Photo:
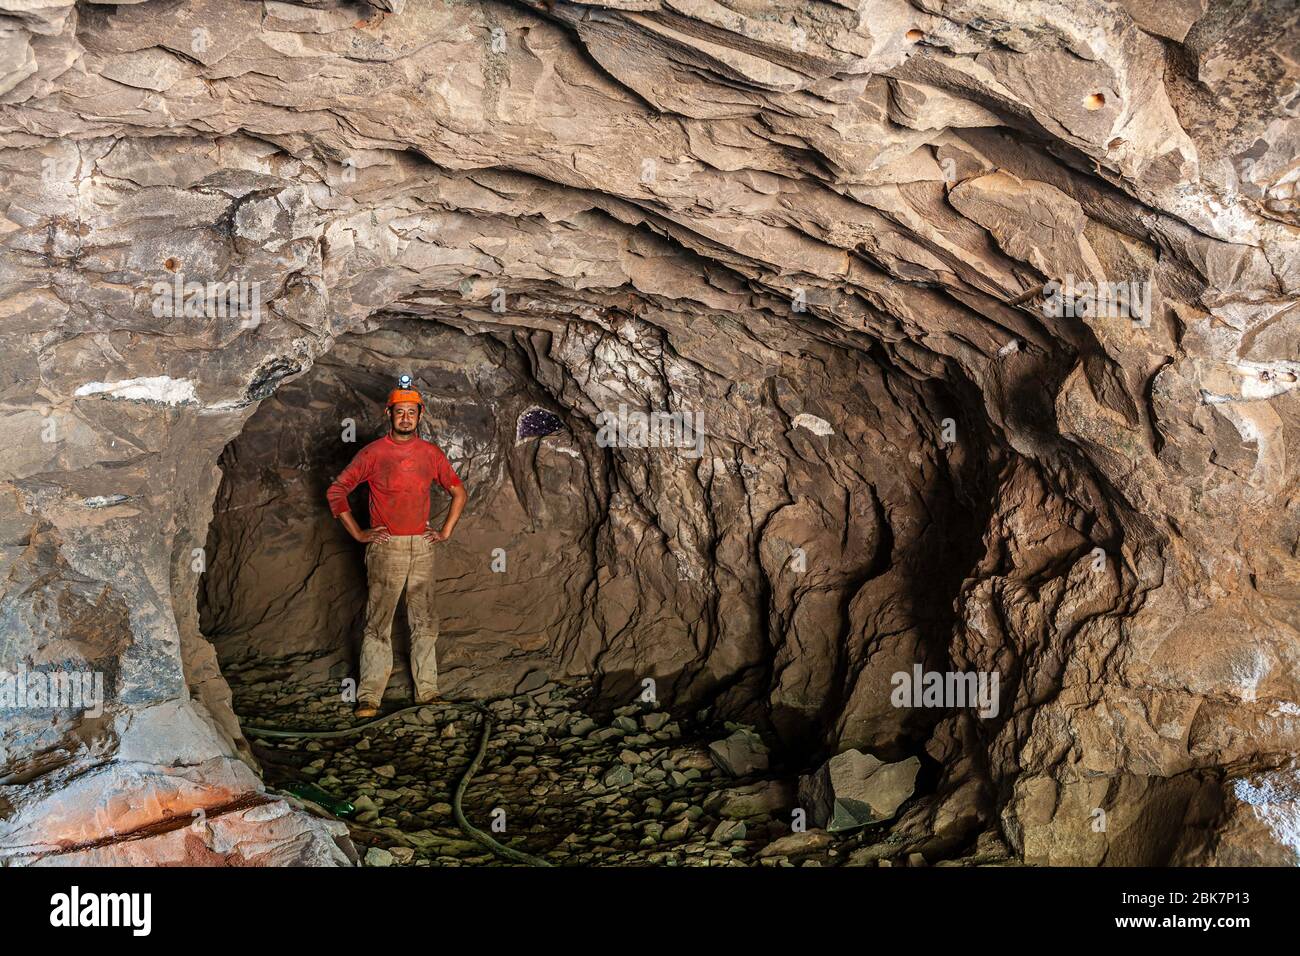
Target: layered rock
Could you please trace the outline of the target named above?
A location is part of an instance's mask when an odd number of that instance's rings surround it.
[[[696,2],[372,5],[259,3],[0,3],[0,400],[9,439],[0,460],[0,666],[94,670],[107,678],[104,716],[18,707],[4,711],[2,852],[24,860],[112,840],[167,817],[257,794],[208,631],[258,647],[256,616],[274,606],[226,560],[311,554],[278,567],[310,626],[287,640],[344,646],[360,581],[355,556],[322,514],[270,505],[275,496],[308,502],[340,459],[341,394],[372,435],[384,381],[410,365],[445,403],[432,423],[472,483],[446,652],[466,694],[512,687],[534,669],[593,676],[609,701],[626,702],[652,679],[662,704],[763,723],[805,765],[853,747],[893,762],[924,753],[942,769],[903,822],[947,846],[998,826],[1025,861],[1055,863],[1294,862],[1300,525],[1295,469],[1300,371],[1296,314],[1296,12],[1290,5],[1102,2],[1047,7],[996,0],[751,5]],[[915,666],[1001,675],[998,714],[893,705],[890,677]],[[600,414],[618,408],[699,414],[705,436],[699,449],[607,447],[597,440]],[[1149,303],[1140,318],[1034,291],[1121,282]],[[288,518],[245,550],[231,544],[239,507]],[[517,416],[535,403],[563,419],[566,429],[515,445]],[[162,712],[189,728],[184,739],[130,730]],[[127,820],[109,798],[123,792],[151,811]],[[321,826],[312,859],[332,858],[333,836]],[[469,609],[496,600],[486,635]],[[498,545],[514,572],[490,569]]]

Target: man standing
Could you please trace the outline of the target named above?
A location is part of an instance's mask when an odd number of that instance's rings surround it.
[[[404,375],[388,398],[386,411],[391,425],[388,434],[362,448],[326,492],[331,511],[354,539],[365,544],[369,595],[360,660],[360,677],[355,714],[358,718],[377,715],[392,667],[391,627],[399,597],[405,589],[411,636],[411,666],[417,703],[426,703],[438,697],[435,645],[438,634],[438,616],[433,603],[432,587],[435,543],[449,540],[467,502],[467,492],[441,449],[417,436],[423,405],[419,392],[407,387],[411,379]],[[370,528],[362,531],[350,511],[347,496],[363,481],[369,484]],[[430,488],[436,481],[453,499],[441,531],[429,526]]]

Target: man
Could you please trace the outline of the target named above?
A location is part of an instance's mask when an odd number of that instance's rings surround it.
[[[418,437],[417,431],[424,404],[418,391],[408,388],[410,376],[401,376],[400,386],[389,394],[386,411],[391,426],[387,435],[363,447],[326,492],[331,511],[354,539],[366,545],[366,564],[369,593],[360,659],[360,678],[355,716],[370,717],[377,715],[392,668],[391,626],[399,598],[405,588],[411,635],[411,664],[417,704],[438,698],[435,646],[439,623],[432,596],[434,546],[451,536],[467,502],[467,492],[440,448]],[[362,481],[369,484],[370,528],[362,531],[350,511],[347,497]],[[441,531],[429,525],[431,484],[436,482],[451,495],[451,505]]]

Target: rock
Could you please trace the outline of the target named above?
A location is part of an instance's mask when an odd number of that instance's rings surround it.
[[[623,787],[631,784],[634,778],[631,770],[625,766],[620,765],[612,768],[603,775],[601,782],[607,787]]]
[[[676,750],[671,757],[673,767],[664,769],[679,769],[683,771],[691,769],[701,770],[710,770],[714,768],[714,759],[708,749],[691,749]]]
[[[647,732],[654,733],[660,731],[670,721],[670,715],[659,712],[644,714],[641,719],[642,725]]]
[[[534,670],[527,673],[519,682],[515,688],[515,694],[527,694],[535,691],[539,691],[548,684],[548,678],[545,672],[540,670]]]
[[[739,729],[726,738],[710,744],[709,748],[714,764],[724,772],[732,776],[743,776],[766,769],[768,765],[768,749],[757,735],[750,731]]]
[[[900,852],[900,846],[882,842],[855,849],[849,855],[846,865],[853,866],[873,866],[889,857],[896,855]]]
[[[798,856],[827,849],[833,842],[833,838],[823,830],[814,829],[801,832],[793,833],[774,840],[758,852],[758,858]]]
[[[663,842],[678,842],[686,838],[690,831],[690,821],[683,819],[663,830],[662,835]]]
[[[854,829],[868,824],[891,819],[901,804],[912,794],[920,762],[915,756],[896,763],[887,764],[875,757],[855,750],[848,750],[830,759],[816,773],[801,778],[799,786],[799,802],[809,810],[809,819],[817,826],[835,832]]]
[[[795,805],[795,788],[791,783],[780,781],[760,781],[743,787],[733,788],[713,794],[705,804],[705,810],[732,819],[743,819],[771,815]]]
[[[720,822],[714,830],[711,838],[714,842],[725,843],[745,839],[746,833],[746,824],[742,821],[729,821]]]
[[[385,867],[393,865],[395,859],[394,854],[388,850],[377,847],[372,847],[367,850],[364,859],[365,865],[375,867]]]

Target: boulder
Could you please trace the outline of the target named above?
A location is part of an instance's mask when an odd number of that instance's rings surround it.
[[[905,800],[912,795],[920,761],[916,756],[894,763],[886,763],[872,755],[849,749],[831,758],[817,772],[801,778],[799,786],[799,801],[808,811],[810,821],[818,827],[825,827],[828,832],[840,832],[891,819]]]
[[[723,740],[713,742],[708,748],[714,764],[725,773],[731,776],[745,776],[768,768],[768,749],[759,736],[751,731],[744,729],[739,729]]]

